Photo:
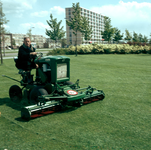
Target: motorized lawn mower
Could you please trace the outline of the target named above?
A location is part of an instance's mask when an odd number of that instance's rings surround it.
[[[18,85],[14,85],[10,87],[9,92],[10,99],[14,102],[20,102],[22,98],[23,93],[25,95],[28,100],[30,105],[21,109],[21,117],[26,120],[54,112],[61,109],[64,109],[67,105],[70,106],[78,107],[83,105],[84,104],[90,103],[94,101],[103,100],[105,96],[104,92],[101,90],[96,90],[96,89],[89,86],[84,88],[80,88],[79,84],[79,80],[78,80],[74,83],[70,82],[70,58],[65,56],[42,56],[41,52],[34,61],[39,67],[37,70],[38,72],[34,82],[33,78],[33,74],[32,76],[30,71],[19,70],[19,74],[21,74],[22,78],[21,82],[17,80],[12,78],[5,75],[2,76],[4,76],[20,83],[22,87],[21,89]]]

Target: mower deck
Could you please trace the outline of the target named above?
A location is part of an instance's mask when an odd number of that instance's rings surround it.
[[[61,110],[62,107],[60,101],[52,100],[54,101],[47,101],[45,104],[41,103],[37,104],[39,105],[33,105],[25,107],[21,109],[21,117],[26,120],[28,120],[43,116],[49,114],[51,114],[60,110]],[[103,100],[105,96],[106,95],[102,92],[104,91],[97,90],[99,91],[94,91],[93,93],[86,95],[79,106],[85,105],[87,104],[101,100]]]

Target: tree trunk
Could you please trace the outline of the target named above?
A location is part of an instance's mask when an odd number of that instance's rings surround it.
[[[1,57],[1,64],[3,64],[3,56],[2,56],[2,49],[1,46],[3,46],[1,45],[1,33],[0,33],[0,57]],[[1,26],[0,26],[0,29],[1,29]],[[0,32],[1,32],[1,31]]]
[[[76,32],[76,57],[77,55],[77,30]]]
[[[5,55],[5,40],[4,42],[5,38],[4,40],[4,34],[3,37],[3,47],[4,57]]]
[[[1,48],[1,43],[0,45],[0,52],[1,60],[1,64],[3,64],[3,58]]]

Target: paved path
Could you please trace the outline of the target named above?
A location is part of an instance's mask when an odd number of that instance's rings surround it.
[[[12,53],[7,52],[6,54],[5,52],[5,57],[3,54],[3,59],[11,59],[15,57],[17,57],[18,53],[19,52],[15,53],[14,52]],[[43,55],[45,56],[48,52],[49,51],[42,51]]]

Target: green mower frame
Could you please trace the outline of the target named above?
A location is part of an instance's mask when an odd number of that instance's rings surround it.
[[[79,80],[78,80],[74,83],[70,81],[70,58],[65,56],[42,56],[41,52],[38,57],[35,59],[35,63],[39,66],[37,70],[36,69],[37,75],[34,82],[33,78],[33,74],[32,76],[30,71],[19,70],[19,74],[21,74],[23,80],[19,81],[5,75],[2,76],[9,78],[18,82],[21,84],[22,88],[21,88],[17,85],[12,85],[9,90],[9,95],[11,100],[16,103],[20,102],[22,99],[23,91],[24,89],[24,94],[28,100],[28,101],[30,105],[22,108],[21,111],[21,116],[22,118],[27,120],[40,116],[51,113],[57,110],[64,109],[67,105],[71,106],[75,106],[78,107],[83,105],[84,104],[90,103],[94,101],[102,100],[106,97],[105,96],[104,92],[101,90],[96,90],[96,89],[89,86],[84,88],[80,88],[79,84]]]

